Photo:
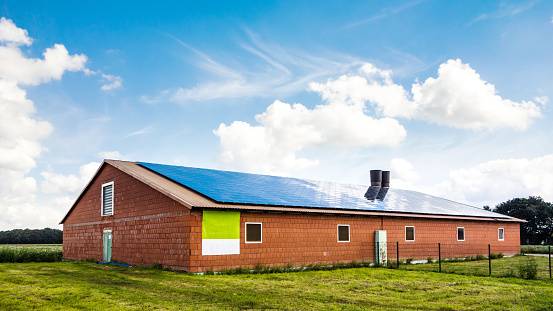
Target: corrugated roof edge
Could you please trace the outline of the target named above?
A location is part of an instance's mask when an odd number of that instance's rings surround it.
[[[318,208],[296,207],[269,205],[261,205],[237,203],[224,203],[218,202],[167,177],[151,170],[135,162],[114,160],[105,159],[91,179],[83,189],[69,210],[60,223],[63,224],[83,195],[92,183],[101,169],[107,164],[111,165],[129,175],[148,185],[189,208],[195,207],[213,209],[233,209],[250,210],[270,212],[286,212],[309,213],[332,214],[379,216],[425,218],[491,221],[508,222],[525,222],[527,221],[507,216],[495,218],[489,217],[430,214],[398,212],[360,211],[358,210]],[[156,182],[156,177],[161,179]],[[463,204],[475,208],[478,207]]]

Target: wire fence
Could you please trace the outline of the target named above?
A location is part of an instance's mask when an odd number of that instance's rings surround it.
[[[404,243],[396,242],[386,244],[386,257],[382,247],[376,242],[376,249],[381,251],[376,253],[376,262],[390,267],[406,270],[428,271],[469,275],[503,277],[519,277],[529,279],[551,279],[552,275],[551,260],[551,245],[545,254],[521,254],[505,256],[500,251],[494,252],[493,246],[486,244],[465,245],[437,243]]]

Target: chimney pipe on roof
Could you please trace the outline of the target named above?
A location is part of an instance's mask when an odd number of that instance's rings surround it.
[[[371,183],[371,185],[368,189],[365,194],[365,198],[369,200],[375,200],[380,190],[382,182],[382,171],[380,170],[371,170],[370,173]]]
[[[376,198],[379,200],[384,200],[390,186],[390,171],[382,171],[382,178],[381,187],[378,193]]]

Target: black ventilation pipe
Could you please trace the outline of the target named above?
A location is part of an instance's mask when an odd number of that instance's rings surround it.
[[[380,200],[384,200],[390,186],[390,171],[382,171],[382,176],[381,187],[377,195],[377,199]]]
[[[368,189],[365,194],[365,198],[369,200],[375,200],[380,190],[382,181],[382,171],[380,170],[371,170],[370,173],[371,182],[371,186]]]

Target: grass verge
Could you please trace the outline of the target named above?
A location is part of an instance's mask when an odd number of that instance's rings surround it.
[[[80,262],[61,262],[55,263],[0,264],[0,310],[159,310],[255,310],[266,309],[289,310],[529,310],[553,310],[553,287],[550,281],[532,281],[513,278],[494,278],[377,268],[364,268],[294,273],[228,275],[190,275],[169,271],[139,268],[127,268]]]

